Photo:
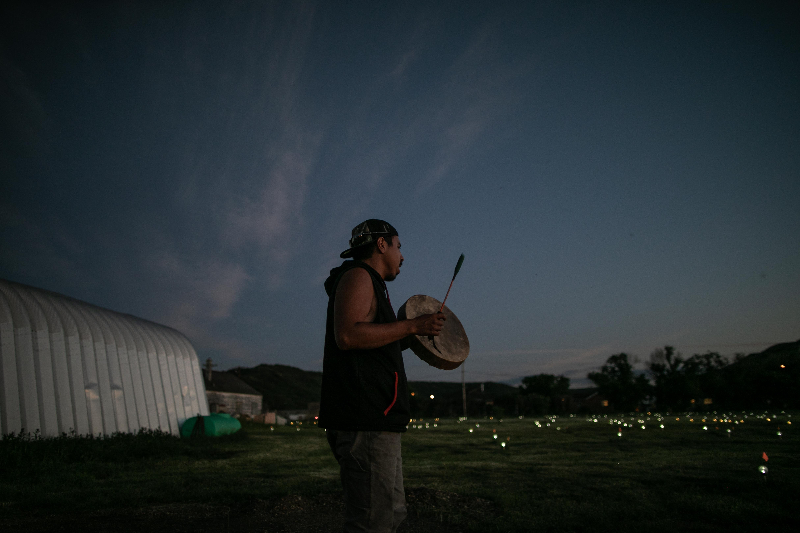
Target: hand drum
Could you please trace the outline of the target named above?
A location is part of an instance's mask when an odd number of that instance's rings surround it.
[[[433,337],[412,335],[408,339],[410,347],[417,356],[430,365],[443,370],[451,370],[460,366],[469,354],[469,341],[461,323],[453,312],[446,306],[441,310],[446,317],[443,328],[439,336]],[[423,295],[415,295],[408,299],[398,310],[398,319],[412,319],[421,315],[439,312],[442,303],[434,298]]]

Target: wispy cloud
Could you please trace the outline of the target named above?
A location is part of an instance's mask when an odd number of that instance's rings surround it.
[[[414,127],[417,137],[432,143],[437,149],[427,172],[417,185],[417,193],[423,193],[438,183],[462,161],[474,145],[504,115],[510,112],[516,99],[509,89],[513,85],[506,82],[516,73],[516,68],[499,61],[492,36],[498,30],[494,24],[488,22],[474,36],[469,45],[445,72],[439,86],[434,88],[429,105],[418,117]]]
[[[192,94],[203,105],[220,106],[220,111],[214,119],[202,114],[189,118],[198,120],[199,131],[191,135],[181,150],[181,169],[176,186],[177,203],[187,218],[194,221],[194,230],[204,247],[190,251],[199,257],[213,257],[219,262],[232,261],[248,265],[253,282],[264,280],[269,288],[279,288],[284,281],[284,273],[297,250],[305,219],[310,174],[317,159],[321,137],[316,124],[307,112],[302,98],[309,42],[314,37],[314,4],[299,1],[290,7],[277,4],[245,4],[232,10],[246,10],[247,23],[239,28],[237,36],[217,43],[221,49],[219,54],[208,55],[203,29],[214,23],[204,18],[188,29],[181,56],[188,57],[187,75],[201,87],[210,70],[214,73],[212,87]]]
[[[251,278],[241,265],[210,259],[198,263],[189,262],[174,254],[164,252],[150,259],[148,266],[152,273],[167,288],[165,300],[161,302],[162,313],[171,324],[187,327],[193,323],[204,323],[229,317],[246,283]]]
[[[282,262],[290,252],[291,240],[285,237],[293,234],[295,229],[302,224],[302,211],[307,190],[308,164],[305,155],[291,150],[278,155],[274,167],[265,178],[263,186],[256,197],[252,198],[238,194],[233,194],[227,199],[225,224],[221,230],[221,237],[223,241],[236,248],[250,244],[270,252],[274,259]]]
[[[167,234],[153,246],[160,251],[146,256],[146,268],[165,290],[155,297],[160,309],[160,320],[187,334],[199,351],[214,353],[226,361],[251,364],[263,356],[264,346],[254,346],[242,339],[229,324],[242,321],[238,307],[246,292],[255,288],[277,289],[283,285],[287,269],[300,246],[309,189],[309,177],[318,156],[320,137],[300,98],[309,40],[313,35],[314,10],[312,5],[300,2],[287,11],[271,5],[239,6],[249,10],[250,23],[241,28],[241,37],[219,42],[221,54],[209,56],[203,30],[210,21],[203,19],[187,30],[181,56],[188,60],[186,75],[201,87],[209,72],[214,72],[212,87],[190,95],[201,105],[219,105],[224,111],[217,122],[203,114],[188,117],[198,121],[198,132],[190,132],[180,148],[180,165],[175,187],[175,206],[194,236],[189,242],[161,226],[153,231]]]

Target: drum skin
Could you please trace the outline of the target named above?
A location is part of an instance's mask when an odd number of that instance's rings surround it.
[[[451,370],[460,366],[469,354],[469,340],[461,323],[453,312],[446,305],[442,311],[446,317],[444,326],[439,336],[432,337],[412,335],[408,339],[409,346],[418,357],[430,365],[443,370]],[[423,295],[415,295],[408,299],[398,310],[398,318],[402,320],[415,318],[421,315],[438,312],[442,303],[434,298]]]

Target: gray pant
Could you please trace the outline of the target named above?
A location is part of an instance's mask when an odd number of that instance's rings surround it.
[[[357,532],[394,533],[407,514],[403,482],[400,433],[384,432],[359,432],[327,430],[327,439],[335,457],[339,464],[345,502],[345,532]]]

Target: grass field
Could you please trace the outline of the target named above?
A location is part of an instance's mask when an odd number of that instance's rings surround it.
[[[412,421],[403,441],[405,482],[409,497],[409,517],[405,531],[632,531],[800,531],[800,437],[789,413],[745,413],[713,415],[685,414],[669,415],[637,414],[623,416]],[[202,531],[335,531],[340,523],[338,467],[329,452],[323,430],[308,425],[280,427],[246,424],[242,433],[224,438],[187,441],[153,433],[101,439],[70,438],[35,440],[8,437],[0,442],[3,464],[0,473],[0,530],[48,531],[67,530],[79,524],[99,530]],[[759,474],[759,466],[768,466],[768,475]]]

